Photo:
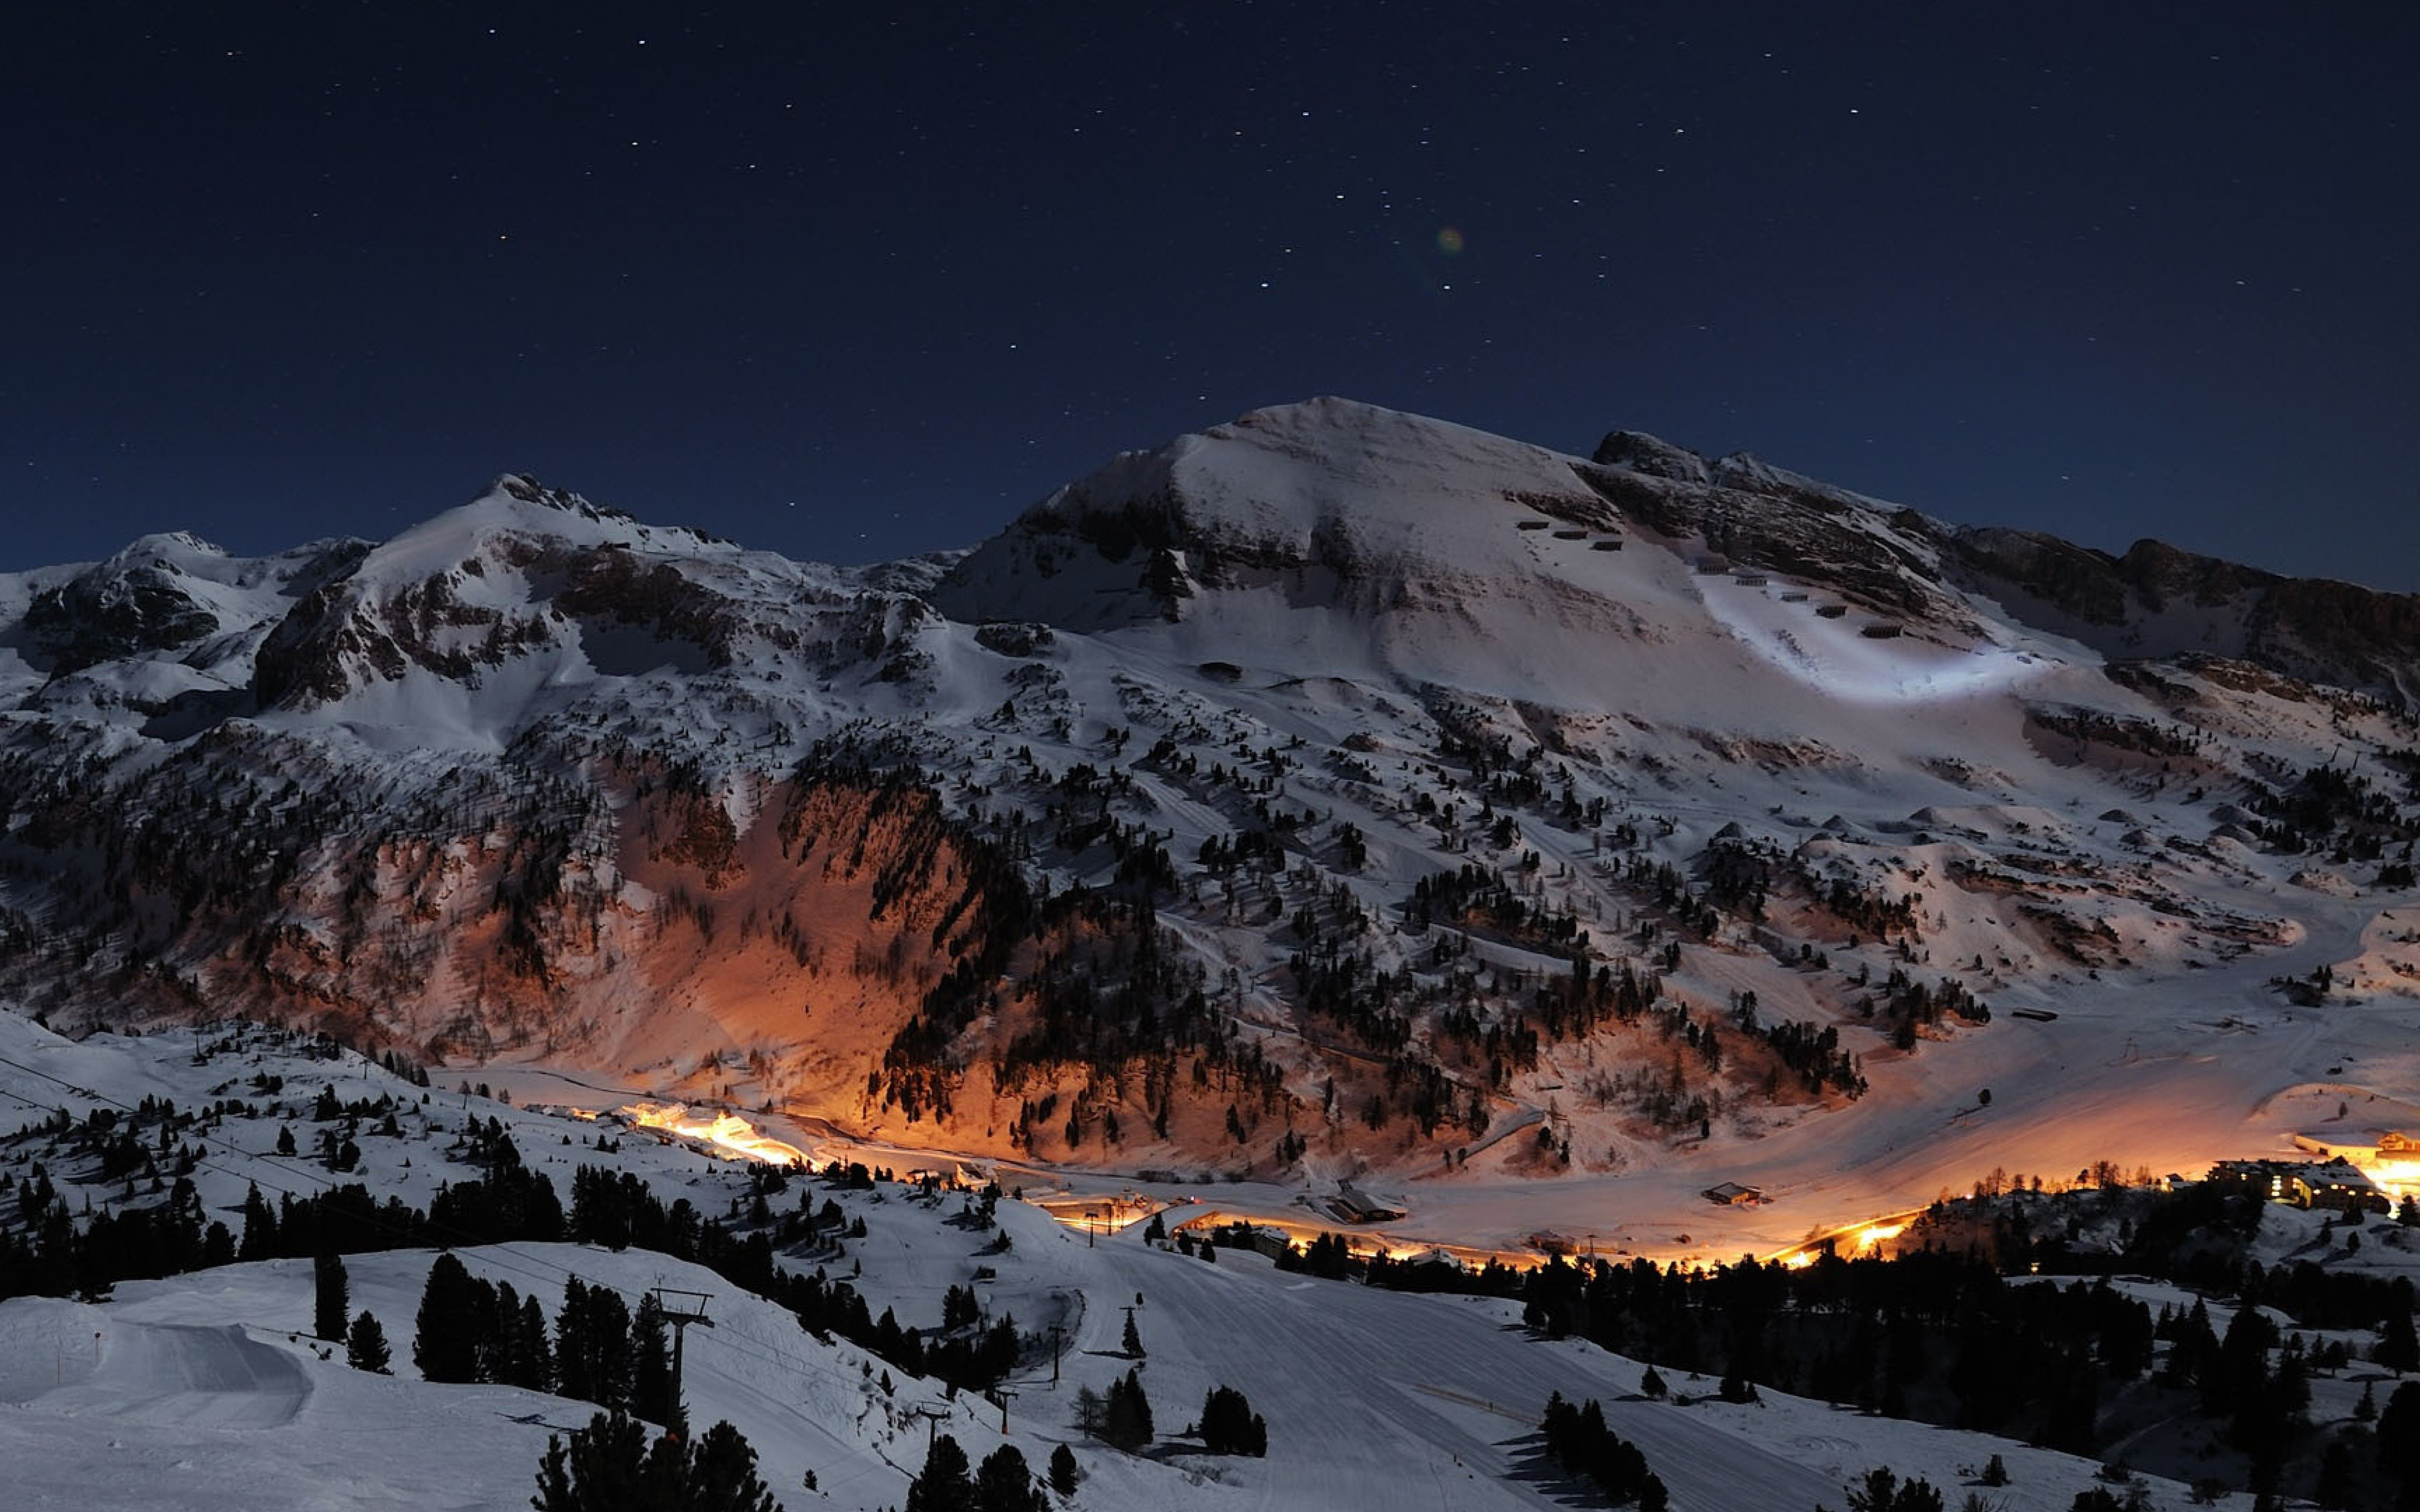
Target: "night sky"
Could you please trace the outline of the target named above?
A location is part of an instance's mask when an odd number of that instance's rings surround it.
[[[1956,520],[2045,528],[2114,551],[2145,535],[2274,568],[2420,591],[2420,6],[2382,4],[1220,5],[117,5],[96,0],[15,14],[0,54],[0,264],[9,291],[0,377],[0,570],[104,556],[144,532],[187,529],[246,554],[337,532],[380,537],[472,497],[504,470],[794,556],[849,563],[971,543],[1105,457],[1271,404],[1337,393],[1585,453],[1611,427],[1644,429],[1709,454],[1736,450]]]

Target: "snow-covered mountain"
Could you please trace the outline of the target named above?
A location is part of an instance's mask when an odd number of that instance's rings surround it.
[[[1273,409],[1108,463],[962,556],[855,570],[804,564],[633,518],[519,477],[386,543],[325,542],[249,563],[183,536],[147,539],[106,563],[0,578],[0,993],[63,1030],[241,1013],[304,1024],[442,1068],[536,1063],[793,1115],[901,1142],[1127,1171],[1184,1170],[1315,1186],[1370,1168],[1408,1182],[1441,1236],[1508,1242],[1540,1228],[1621,1232],[1644,1250],[1735,1252],[1957,1187],[1993,1165],[2067,1174],[2102,1160],[2184,1170],[2356,1098],[2387,1126],[2416,1101],[2411,855],[2420,744],[2404,695],[2420,631],[2414,601],[2199,560],[2149,543],[2116,559],[2032,534],[1951,526],[1740,456],[1713,460],[1627,432],[1583,458],[1431,420],[1329,398]],[[1762,1187],[1771,1206],[1707,1214],[1693,1194],[1726,1179]]]

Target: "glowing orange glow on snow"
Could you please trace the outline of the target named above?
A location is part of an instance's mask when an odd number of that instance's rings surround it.
[[[1046,1196],[1032,1200],[1061,1225],[1100,1235],[1120,1231],[1159,1211],[1161,1205],[1130,1194],[1112,1196]]]
[[[1869,1225],[1857,1231],[1854,1248],[1861,1252],[1877,1246],[1900,1236],[1907,1227],[1904,1222]]]
[[[2367,1174],[2378,1186],[2391,1197],[2397,1200],[2420,1193],[2420,1161],[2404,1158],[2388,1158],[2381,1157],[2366,1162],[2356,1159],[2353,1163]]]
[[[737,1115],[726,1113],[705,1119],[693,1117],[685,1105],[676,1103],[636,1103],[619,1110],[621,1116],[636,1125],[707,1144],[734,1157],[775,1165],[805,1165],[807,1155],[795,1147],[764,1135]]]

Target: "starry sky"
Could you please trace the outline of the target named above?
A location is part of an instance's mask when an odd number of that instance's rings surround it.
[[[780,5],[90,4],[15,15],[0,56],[0,266],[10,292],[0,353],[0,571],[107,555],[141,532],[185,529],[248,554],[334,533],[384,537],[520,470],[608,503],[799,557],[852,563],[972,543],[1105,457],[1271,404],[1336,393],[1586,454],[1609,428],[1645,429],[1711,455],[1736,450],[1955,520],[2050,530],[2112,551],[2143,535],[2265,566],[2420,591],[2419,6],[2387,3],[1500,5]]]

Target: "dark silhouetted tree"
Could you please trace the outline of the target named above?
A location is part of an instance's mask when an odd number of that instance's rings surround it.
[[[974,1477],[973,1497],[974,1512],[1048,1512],[1048,1501],[1038,1486],[1021,1452],[1013,1445],[1002,1444],[983,1461]]]
[[[756,1473],[757,1455],[744,1436],[727,1421],[719,1421],[690,1443],[686,1452],[682,1476],[688,1512],[780,1512],[777,1501]]]
[[[756,1473],[756,1454],[745,1438],[727,1422],[719,1422],[690,1443],[668,1433],[648,1445],[644,1424],[618,1410],[595,1414],[587,1427],[574,1431],[567,1442],[551,1436],[537,1473],[538,1492],[530,1503],[536,1512],[778,1512],[779,1504]]]
[[[380,1374],[390,1374],[391,1351],[381,1325],[370,1312],[364,1310],[354,1318],[346,1337],[348,1364],[354,1368]]]
[[[1244,1393],[1223,1385],[1211,1388],[1205,1397],[1199,1427],[1205,1448],[1213,1453],[1236,1454],[1259,1457],[1266,1454],[1266,1426],[1261,1415],[1252,1412]]]
[[[642,1298],[631,1323],[630,1345],[632,1374],[629,1394],[629,1409],[636,1415],[678,1431],[684,1428],[682,1410],[673,1377],[667,1328],[661,1307],[652,1292]]]
[[[906,1502],[906,1512],[975,1512],[974,1489],[969,1472],[969,1459],[954,1436],[943,1434],[932,1443],[922,1473],[910,1483]]]
[[[349,1279],[343,1261],[332,1252],[321,1252],[314,1260],[315,1304],[314,1335],[322,1340],[340,1341],[347,1336],[349,1305]]]
[[[1150,1443],[1155,1435],[1152,1410],[1137,1372],[1131,1368],[1122,1379],[1111,1383],[1103,1404],[1099,1435],[1103,1441],[1122,1449],[1133,1450]]]
[[[479,1327],[484,1289],[452,1252],[443,1252],[432,1263],[416,1317],[412,1358],[426,1380],[444,1382],[467,1382],[478,1381]]]
[[[1063,1442],[1055,1447],[1050,1457],[1048,1467],[1049,1483],[1052,1489],[1062,1496],[1073,1496],[1080,1479],[1080,1472],[1072,1449]]]
[[[2373,1359],[2379,1364],[2399,1374],[2420,1369],[2420,1335],[2415,1335],[2411,1285],[2407,1278],[2398,1278],[2373,1352]]]

